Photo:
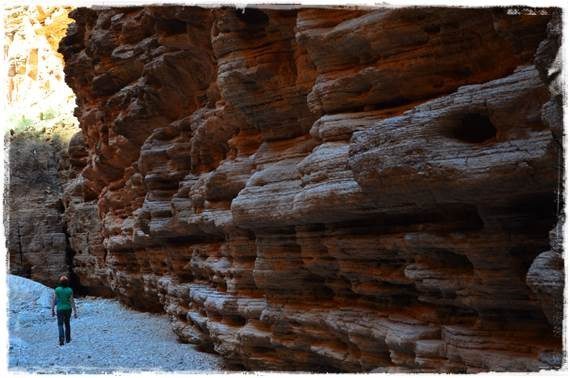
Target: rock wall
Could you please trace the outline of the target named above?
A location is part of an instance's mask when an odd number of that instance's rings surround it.
[[[76,127],[70,125],[41,130],[30,128],[23,131],[8,133],[5,138],[7,162],[6,169],[7,185],[4,192],[5,199],[4,222],[6,233],[6,248],[8,255],[10,273],[28,278],[49,285],[55,285],[62,274],[71,274],[71,259],[72,252],[69,247],[64,219],[64,208],[62,200],[63,190],[62,183],[67,175],[66,168],[66,147],[65,136],[70,133],[77,133]]]
[[[63,193],[62,181],[67,180],[67,139],[78,131],[75,120],[70,115],[74,106],[74,94],[64,81],[63,58],[57,51],[59,41],[65,35],[67,26],[72,20],[67,17],[69,7],[16,6],[7,8],[3,19],[5,47],[2,53],[7,64],[6,71],[2,72],[2,85],[7,85],[6,111],[3,118],[5,151],[7,158],[5,162],[6,176],[4,221],[10,272],[50,285],[55,284],[61,274],[69,273],[71,252],[68,247],[61,197]]]
[[[77,96],[77,113],[82,131],[71,141],[69,154],[76,178],[66,186],[64,204],[76,274],[91,292],[119,296],[124,302],[144,310],[167,312],[180,339],[209,347],[245,369],[332,371],[530,371],[561,366],[561,340],[547,308],[560,293],[528,268],[544,266],[538,253],[549,249],[549,233],[557,222],[561,122],[550,121],[561,111],[544,73],[557,51],[557,10],[549,9],[542,15],[510,15],[506,9],[413,8],[393,9],[296,9],[165,7],[77,9],[70,16],[76,20],[59,46],[66,63],[66,80]],[[562,270],[552,283],[561,286]]]

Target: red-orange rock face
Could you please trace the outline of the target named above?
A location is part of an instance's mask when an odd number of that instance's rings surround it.
[[[178,7],[143,7],[99,10],[79,9],[71,14],[76,21],[59,47],[66,60],[66,79],[77,95],[82,134],[73,140],[69,158],[80,173],[67,187],[65,201],[70,244],[75,251],[75,272],[90,291],[115,295],[136,308],[168,312],[179,338],[212,348],[229,360],[249,369],[332,371],[531,371],[561,365],[560,311],[563,262],[555,231],[551,249],[549,232],[556,224],[561,102],[546,71],[557,52],[557,16],[511,16],[503,9],[297,9],[293,10]]]

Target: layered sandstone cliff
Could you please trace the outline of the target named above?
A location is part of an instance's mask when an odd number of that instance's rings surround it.
[[[67,184],[64,199],[67,230],[80,283],[93,293],[115,295],[136,308],[170,313],[175,331],[182,340],[201,344],[248,369],[332,371],[516,371],[558,367],[561,362],[561,337],[556,331],[563,276],[559,235],[554,232],[551,252],[549,233],[557,224],[561,120],[560,100],[547,74],[559,46],[559,19],[551,9],[540,15],[511,15],[504,9],[282,9],[170,7],[76,9],[71,15],[75,20],[59,47],[66,61],[66,80],[76,94],[81,131],[70,143],[69,156],[76,178]]]

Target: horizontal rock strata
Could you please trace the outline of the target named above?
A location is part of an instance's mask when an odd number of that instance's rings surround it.
[[[30,278],[48,285],[55,285],[62,274],[70,274],[72,252],[69,246],[66,225],[64,218],[64,206],[61,198],[63,193],[62,182],[68,179],[69,173],[67,169],[68,162],[65,142],[66,136],[75,134],[78,130],[72,125],[58,125],[50,129],[36,130],[33,127],[17,131],[12,130],[5,137],[7,162],[6,166],[7,180],[5,194],[4,222],[6,233],[6,249],[8,256],[10,273]]]
[[[560,268],[560,256],[540,253],[549,249],[549,232],[557,224],[558,146],[555,126],[543,115],[552,95],[540,64],[533,64],[540,44],[546,64],[555,17],[550,9],[542,16],[508,15],[505,9],[404,8],[400,9],[296,9],[165,7],[77,9],[71,15],[75,20],[59,47],[66,60],[66,80],[76,93],[82,133],[71,141],[69,156],[78,176],[67,185],[64,203],[76,273],[89,291],[117,296],[130,305],[145,310],[167,312],[180,339],[210,348],[241,367],[254,370],[479,372],[484,371],[533,371],[560,366],[561,338],[553,332],[552,319],[562,273],[548,281],[545,271]]]

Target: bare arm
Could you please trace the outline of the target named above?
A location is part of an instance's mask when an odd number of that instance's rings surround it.
[[[70,301],[72,305],[72,309],[75,316],[77,318],[78,315],[77,314],[76,304],[74,299],[73,294],[70,298]]]
[[[51,304],[51,308],[52,316],[55,316],[55,312],[56,296],[54,292],[52,295]]]

